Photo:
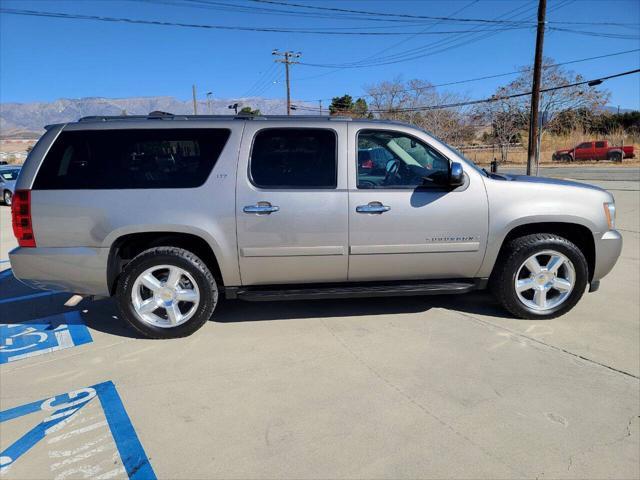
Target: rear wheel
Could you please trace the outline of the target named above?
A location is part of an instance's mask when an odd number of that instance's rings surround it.
[[[215,279],[206,265],[194,254],[186,250],[173,247],[157,247],[142,252],[127,264],[119,281],[116,295],[119,309],[123,317],[132,327],[143,335],[150,338],[173,338],[187,336],[199,329],[212,315],[218,300],[218,289]]]
[[[623,156],[622,152],[613,152],[609,155],[609,159],[613,161],[614,162],[622,162],[623,160]]]
[[[6,206],[11,206],[12,202],[12,192],[7,190],[3,194],[3,200]]]
[[[519,318],[532,319],[543,319],[557,317],[572,309],[584,293],[588,279],[588,269],[586,259],[578,247],[565,238],[551,234],[534,234],[518,238],[510,242],[496,267],[496,271],[492,279],[492,289],[496,297],[507,310]]]

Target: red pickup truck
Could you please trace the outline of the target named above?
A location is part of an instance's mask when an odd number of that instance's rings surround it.
[[[592,141],[590,142],[584,142],[571,149],[557,150],[551,158],[555,161],[566,161],[568,162],[576,160],[609,160],[621,162],[625,158],[635,158],[634,146],[609,146],[608,141]]]

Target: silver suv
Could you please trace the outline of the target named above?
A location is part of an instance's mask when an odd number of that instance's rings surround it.
[[[561,180],[492,174],[481,170],[455,150],[425,132],[405,124],[338,117],[199,117],[155,114],[141,117],[89,117],[70,124],[49,126],[23,166],[13,201],[13,227],[20,246],[9,254],[15,276],[30,286],[96,296],[115,296],[122,316],[141,334],[155,339],[190,335],[211,317],[219,299],[269,300],[462,293],[490,287],[503,306],[516,317],[534,319],[551,318],[569,311],[588,288],[593,292],[621,254],[622,238],[615,228],[614,197],[600,188]]]

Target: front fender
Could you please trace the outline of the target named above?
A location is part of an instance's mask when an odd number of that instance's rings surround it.
[[[550,179],[524,177],[510,181],[490,179],[485,180],[489,202],[489,231],[488,244],[484,259],[478,273],[479,277],[489,277],[505,239],[514,229],[526,225],[546,224],[550,223],[557,224],[577,225],[588,230],[594,238],[609,230],[603,208],[603,203],[612,201],[611,194],[599,188],[572,182]],[[541,227],[541,233],[547,227]]]
[[[529,215],[524,217],[512,220],[500,228],[490,233],[486,253],[481,267],[476,276],[482,278],[486,278],[490,276],[505,240],[512,231],[519,227],[540,225],[540,231],[545,230],[541,225],[548,224],[555,224],[578,225],[586,228],[593,233],[596,226],[583,218],[571,215]]]

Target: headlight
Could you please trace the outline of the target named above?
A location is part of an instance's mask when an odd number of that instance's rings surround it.
[[[604,203],[603,206],[609,229],[611,230],[615,229],[615,217],[616,215],[615,204],[616,203],[613,202],[609,203]]]

